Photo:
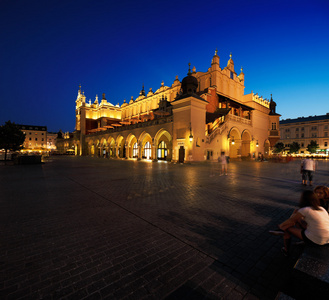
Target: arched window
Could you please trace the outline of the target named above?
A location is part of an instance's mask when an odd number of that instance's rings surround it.
[[[158,159],[161,160],[166,160],[167,154],[167,146],[165,142],[163,141],[159,144],[158,149]]]
[[[144,155],[143,153],[144,158],[149,159],[151,158],[152,152],[151,146],[150,142],[146,142],[145,146],[144,147]]]
[[[137,158],[138,156],[138,148],[137,141],[133,146],[133,158]]]

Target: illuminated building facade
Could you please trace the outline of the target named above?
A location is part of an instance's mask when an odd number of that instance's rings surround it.
[[[289,151],[290,144],[296,142],[300,145],[300,149],[298,154],[309,154],[307,147],[312,140],[317,142],[319,146],[317,153],[320,155],[329,155],[329,112],[325,115],[304,117],[300,117],[295,119],[291,119],[281,120],[280,123],[281,138],[280,140],[285,146],[286,151]]]
[[[22,132],[25,133],[25,140],[23,144],[24,148],[20,151],[23,153],[29,153],[34,152],[42,153],[51,151],[56,149],[56,145],[57,133],[47,133],[47,126],[25,125],[17,125]]]
[[[47,151],[47,128],[46,126],[26,125],[17,125],[20,129],[22,132],[26,134],[25,140],[23,146],[24,148],[20,151],[23,152],[40,152]]]
[[[256,157],[261,154],[266,157],[271,154],[271,149],[279,139],[279,119],[280,115],[276,113],[276,105],[272,98],[267,100],[253,93],[244,94],[244,84],[245,76],[241,68],[240,75],[235,72],[233,59],[231,55],[225,67],[220,68],[220,58],[216,51],[209,68],[206,72],[197,72],[195,67],[188,70],[188,75],[180,82],[177,76],[171,85],[167,87],[163,81],[161,85],[155,92],[151,89],[146,93],[143,87],[136,99],[125,100],[121,106],[115,106],[107,101],[104,94],[100,102],[97,95],[94,102],[87,102],[84,94],[79,87],[76,103],[76,129],[71,138],[58,141],[65,150],[74,149],[76,155],[88,155],[121,158],[130,158],[175,161],[193,161],[216,160],[223,151],[232,158]]]

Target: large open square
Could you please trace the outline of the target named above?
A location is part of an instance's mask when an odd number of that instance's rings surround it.
[[[0,258],[0,299],[274,299],[282,287],[300,252],[297,245],[290,257],[286,258],[280,252],[282,242],[280,238],[269,235],[268,231],[288,217],[297,204],[302,190],[312,188],[301,186],[300,160],[288,163],[252,162],[230,162],[228,176],[219,176],[219,164],[209,162],[190,164],[179,164],[84,157],[64,157],[54,157],[42,165],[0,165],[0,237],[1,241]],[[328,173],[329,161],[318,161],[313,185],[329,185]]]

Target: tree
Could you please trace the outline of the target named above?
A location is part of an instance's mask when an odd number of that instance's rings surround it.
[[[316,151],[319,147],[319,146],[316,141],[312,140],[311,141],[309,145],[308,143],[307,150],[307,151],[311,153],[315,153]]]
[[[298,152],[300,148],[300,144],[297,142],[292,142],[294,143],[290,144],[290,153],[296,153]]]
[[[283,143],[281,142],[279,142],[275,144],[273,152],[275,153],[279,153],[283,151],[285,147]]]
[[[0,126],[0,149],[4,149],[5,151],[5,162],[7,157],[7,152],[8,150],[13,151],[17,151],[23,148],[23,144],[25,140],[25,134],[20,130],[16,124],[11,122],[12,121],[7,121],[4,125]]]

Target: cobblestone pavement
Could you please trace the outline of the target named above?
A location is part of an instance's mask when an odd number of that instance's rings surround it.
[[[286,163],[230,162],[228,176],[219,176],[219,165],[215,163],[177,164],[105,159],[84,157],[55,157],[41,165],[0,166],[0,299],[245,299],[274,299],[284,283],[301,250],[297,245],[289,259],[280,254],[281,239],[267,234],[269,230],[288,217],[297,203],[301,190],[311,188],[302,186],[299,171],[299,161]],[[329,185],[329,161],[319,161],[314,183]]]

